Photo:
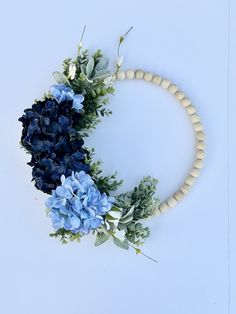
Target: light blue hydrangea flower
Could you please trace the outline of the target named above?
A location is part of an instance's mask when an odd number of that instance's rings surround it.
[[[105,193],[101,194],[94,183],[90,175],[87,174],[83,171],[73,173],[70,177],[65,178],[63,175],[61,179],[62,184],[56,188],[46,202],[46,205],[49,210],[49,216],[52,220],[53,227],[57,230],[63,228],[69,230],[73,233],[77,233],[79,232],[85,234],[98,227],[104,222],[104,215],[111,209],[114,199],[106,195]]]
[[[84,96],[81,94],[75,94],[73,90],[69,87],[63,84],[55,84],[57,85],[52,85],[49,90],[50,93],[57,102],[60,103],[64,101],[73,101],[72,106],[72,108],[76,110],[77,112],[81,112],[83,108],[83,104],[82,104],[84,100]]]
[[[77,112],[81,112],[83,108],[83,104],[82,104],[84,100],[84,96],[81,94],[77,94],[73,96],[73,101],[72,108],[76,110]]]

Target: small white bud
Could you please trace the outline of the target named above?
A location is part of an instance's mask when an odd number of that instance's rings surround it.
[[[72,80],[75,78],[76,70],[76,65],[73,63],[72,62],[69,66],[69,71],[68,78]]]
[[[83,45],[82,41],[80,41],[78,46],[78,50],[80,50],[83,46]]]

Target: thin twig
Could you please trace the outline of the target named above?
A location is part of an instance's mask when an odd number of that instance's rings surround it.
[[[120,48],[121,44],[124,40],[125,38],[128,34],[133,28],[133,27],[134,26],[130,27],[130,29],[124,34],[120,37],[118,47],[118,58],[120,55]]]
[[[142,252],[139,248],[137,248],[134,246],[129,242],[129,244],[136,252],[136,254],[140,254],[152,261],[156,263],[158,263],[158,261]]]
[[[151,257],[145,254],[141,251],[140,254],[154,262],[158,263],[158,261]]]
[[[82,42],[86,28],[86,26],[85,24],[81,35],[80,43],[81,42]]]

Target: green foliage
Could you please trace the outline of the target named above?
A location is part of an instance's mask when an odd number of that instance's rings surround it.
[[[89,151],[89,153],[86,162],[90,164],[90,174],[93,178],[97,186],[97,187],[101,193],[105,193],[110,194],[111,191],[115,191],[123,182],[122,180],[118,180],[116,179],[117,173],[107,176],[103,176],[102,174],[102,170],[101,168],[102,162],[100,161],[93,162],[94,150],[95,152],[94,148],[91,149],[87,148],[85,149]]]
[[[70,231],[68,231],[64,229],[58,229],[53,233],[49,234],[50,237],[59,238],[59,239],[62,244],[66,244],[70,241],[76,241],[80,242],[80,240],[82,236],[80,233],[74,234]]]
[[[102,232],[98,232],[96,237],[95,246],[98,246],[102,244],[107,241],[110,237],[111,236],[107,233],[100,231]]]
[[[154,209],[158,206],[159,202],[158,198],[155,198],[154,195],[156,191],[156,186],[159,181],[151,177],[145,177],[140,183],[137,187],[135,187],[133,191],[128,192],[121,194],[116,198],[118,206],[124,209],[124,214],[125,216],[133,205],[134,207],[133,216],[135,220],[143,219],[153,215]]]
[[[156,189],[157,180],[153,178],[149,177],[145,177],[140,183],[134,190],[126,193],[121,194],[116,198],[117,206],[123,209],[123,213],[119,222],[118,229],[126,231],[126,238],[131,242],[137,245],[143,244],[144,240],[150,235],[150,231],[148,227],[144,227],[139,221],[143,219],[147,218],[153,215],[155,210],[160,204],[159,199],[154,196]]]
[[[129,244],[126,238],[124,241],[122,241],[120,240],[115,237],[113,237],[113,243],[117,246],[123,249],[124,249],[128,250],[129,248]]]
[[[138,222],[138,223],[133,222],[127,226],[126,237],[129,241],[139,246],[143,244],[144,240],[150,235],[150,229],[147,227],[143,227],[143,225],[142,224]]]
[[[105,107],[108,103],[108,94],[114,94],[115,91],[113,86],[104,84],[104,79],[109,76],[112,76],[112,72],[107,69],[108,65],[108,59],[103,56],[100,50],[98,50],[90,57],[87,50],[85,51],[79,53],[75,60],[67,59],[63,61],[63,73],[58,72],[54,72],[54,77],[58,83],[64,83],[72,88],[76,94],[83,94],[85,97],[83,104],[84,113],[74,127],[79,131],[79,135],[81,138],[88,135],[88,130],[94,129],[99,122],[101,117],[108,116],[112,114],[111,110]],[[76,68],[75,77],[72,79],[69,78],[69,69],[72,62]]]
[[[65,74],[61,73],[57,71],[53,73],[53,76],[57,83],[60,84],[60,83],[65,84],[70,86],[70,83],[68,79]]]

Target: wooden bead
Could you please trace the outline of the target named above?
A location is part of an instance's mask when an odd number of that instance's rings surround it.
[[[185,98],[185,96],[183,92],[181,91],[177,91],[175,94],[176,99],[179,101],[180,101]]]
[[[117,80],[124,80],[125,78],[125,72],[123,71],[118,71],[116,75]]]
[[[153,75],[152,73],[148,72],[147,71],[144,75],[144,80],[149,82],[152,81]]]
[[[180,190],[186,195],[189,191],[190,190],[190,186],[188,184],[184,184],[181,188]]]
[[[193,168],[190,173],[190,175],[194,177],[198,177],[200,173],[200,170],[197,168]]]
[[[135,78],[138,79],[143,79],[144,73],[142,70],[136,70],[135,73]]]
[[[161,84],[161,88],[162,87],[166,89],[168,89],[169,85],[170,87],[171,82],[169,80],[165,79],[164,78],[161,82],[160,86]]]
[[[203,167],[203,163],[202,159],[198,159],[194,162],[193,166],[196,168],[201,169]]]
[[[203,127],[201,123],[199,122],[195,123],[193,125],[195,131],[202,131],[203,129]]]
[[[204,142],[205,141],[197,141],[196,148],[197,146],[197,149],[201,150],[205,149],[205,145],[206,146]]]
[[[172,84],[168,87],[168,91],[169,90],[171,94],[175,94],[178,90],[178,87],[176,85]]]
[[[126,73],[126,78],[129,79],[134,79],[135,72],[134,71],[130,69],[131,70],[127,70]]]
[[[189,185],[190,186],[192,186],[195,180],[195,177],[194,177],[190,175],[191,176],[189,176],[185,179],[185,183]]]
[[[183,107],[187,107],[191,105],[191,100],[187,98],[183,98],[180,102],[183,106]]]
[[[196,155],[197,159],[204,159],[205,156],[205,152],[202,150],[198,150]]]
[[[184,193],[181,191],[177,191],[179,192],[176,192],[174,196],[177,201],[179,201],[183,199],[184,197]]]
[[[202,131],[198,131],[200,132],[196,132],[196,138],[199,140],[204,140],[205,136],[204,132]]]
[[[152,82],[153,83],[157,85],[160,85],[162,79],[161,78],[159,75],[157,75],[153,77]]]
[[[173,197],[169,197],[171,198],[168,198],[166,202],[170,208],[172,208],[177,204],[177,200]]]
[[[186,111],[187,111],[189,115],[191,115],[197,112],[196,111],[196,110],[194,106],[190,105],[187,107],[186,106]]]
[[[200,119],[198,115],[196,114],[194,114],[190,116],[190,118],[192,122],[192,123],[196,123],[200,121]]]
[[[166,213],[169,209],[169,207],[167,203],[165,202],[161,204],[160,207],[160,212],[162,213]]]

